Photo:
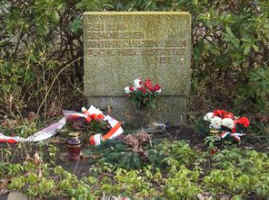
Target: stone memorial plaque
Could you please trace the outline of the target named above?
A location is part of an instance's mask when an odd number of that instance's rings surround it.
[[[101,108],[112,106],[112,115],[119,120],[142,125],[151,121],[165,121],[178,122],[186,109],[186,98],[189,95],[191,74],[190,66],[191,54],[191,15],[185,12],[86,12],[84,15],[84,22],[83,26],[84,36],[84,91],[89,103]],[[157,103],[157,108],[153,110],[137,111],[133,103],[128,99],[124,93],[124,87],[129,86],[135,78],[147,79],[151,79],[154,83],[158,83],[163,89],[160,97]]]

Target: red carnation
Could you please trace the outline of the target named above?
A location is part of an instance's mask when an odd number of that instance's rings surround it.
[[[160,84],[156,84],[153,89],[153,91],[157,91],[162,88],[158,85]]]
[[[138,88],[138,90],[139,90],[144,94],[146,94],[146,88],[142,87]]]
[[[245,127],[248,127],[250,123],[249,119],[246,117],[242,117],[238,119],[237,122],[237,123],[241,124]]]
[[[154,91],[152,90],[154,89],[152,83],[150,79],[148,79],[144,82],[144,86],[150,90],[150,91]]]
[[[234,117],[233,113],[229,112],[225,112],[223,115],[223,118],[227,118],[234,119]]]
[[[215,148],[214,148],[210,150],[210,154],[213,155],[217,153],[217,149]]]
[[[213,112],[215,116],[221,117],[222,118],[224,113],[226,113],[226,111],[224,110],[214,110]]]
[[[225,111],[226,110],[214,110],[213,112],[215,116],[217,116],[223,119],[224,118],[229,118],[234,119],[234,117],[233,113]]]

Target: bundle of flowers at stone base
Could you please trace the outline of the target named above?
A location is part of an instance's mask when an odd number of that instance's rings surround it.
[[[218,133],[221,138],[229,137],[233,137],[236,141],[240,142],[240,137],[243,136],[246,129],[249,125],[250,123],[249,119],[246,117],[235,117],[233,113],[225,111],[226,110],[215,110],[212,112],[207,113],[204,117],[204,120],[210,122],[209,127],[211,133],[216,133],[217,135]]]
[[[153,85],[152,81],[150,79],[146,79],[145,82],[138,78],[133,81],[133,85],[125,87],[124,90],[131,100],[135,102],[136,106],[138,109],[142,109],[147,107],[150,106],[154,108],[154,106],[155,106],[153,102],[155,98],[155,97],[159,96],[162,90],[159,84],[157,84]]]

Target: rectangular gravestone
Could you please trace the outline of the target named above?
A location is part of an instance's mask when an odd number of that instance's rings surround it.
[[[87,96],[89,105],[94,105],[102,109],[111,106],[112,110],[112,115],[117,119],[126,122],[135,126],[141,126],[154,121],[169,121],[173,123],[178,123],[184,115],[190,88],[191,74],[190,64],[191,60],[191,15],[185,12],[85,12],[84,17],[84,89],[85,95]],[[157,106],[155,110],[137,111],[133,102],[128,99],[124,93],[124,87],[131,85],[133,80],[139,78],[144,80],[150,78],[154,83],[158,83],[162,88],[162,92],[157,101]]]

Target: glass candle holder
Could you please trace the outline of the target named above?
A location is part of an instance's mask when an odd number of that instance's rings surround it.
[[[210,133],[214,135],[216,135],[220,133],[220,131],[216,129],[210,129]]]
[[[72,160],[79,160],[80,158],[81,143],[79,138],[80,134],[79,132],[73,132],[68,134],[69,136],[68,140],[67,141],[67,146],[69,153],[69,159]]]

